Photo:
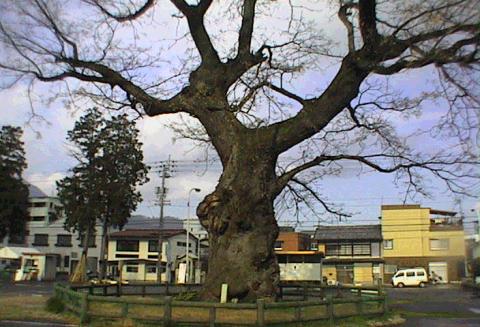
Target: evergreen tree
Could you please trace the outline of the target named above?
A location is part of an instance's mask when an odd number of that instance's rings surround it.
[[[101,221],[103,234],[101,250],[102,277],[105,273],[106,267],[104,260],[108,229],[111,226],[123,227],[141,199],[140,193],[136,191],[136,186],[144,183],[148,180],[146,176],[147,168],[142,162],[143,156],[141,145],[138,141],[138,132],[134,122],[130,122],[125,115],[118,116],[108,120],[103,117],[97,108],[89,110],[75,125],[74,129],[68,133],[68,140],[76,146],[73,156],[78,160],[78,164],[72,170],[72,175],[65,178],[58,183],[59,197],[65,207],[66,218],[65,227],[69,230],[79,232],[83,245],[82,258],[77,270],[72,277],[72,281],[81,281],[85,279],[86,259],[88,255],[88,240],[94,237],[96,223]]]
[[[25,224],[28,218],[28,198],[29,194],[27,185],[22,181],[22,173],[27,166],[21,137],[23,132],[21,128],[10,126],[2,126],[0,133],[0,240],[8,235],[11,237],[23,237],[25,232]]]

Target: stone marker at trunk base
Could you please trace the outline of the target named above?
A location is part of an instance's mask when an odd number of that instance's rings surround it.
[[[226,303],[227,301],[228,288],[228,284],[222,284],[221,291],[221,297],[220,302],[222,303]]]

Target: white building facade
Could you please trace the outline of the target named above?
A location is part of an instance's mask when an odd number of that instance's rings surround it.
[[[109,235],[108,256],[109,273],[124,280],[151,281],[156,281],[157,277],[158,247],[158,239],[160,230],[126,230],[112,233]],[[167,281],[172,283],[185,281],[185,276],[179,276],[180,272],[185,269],[186,247],[186,230],[162,230],[162,256],[161,273],[162,281]],[[189,276],[188,281],[193,282],[196,278],[196,273],[195,266],[198,240],[194,235],[189,234],[189,267],[188,265]]]
[[[58,198],[48,196],[35,186],[29,184],[29,209],[30,219],[26,225],[26,234],[24,238],[13,237],[5,237],[0,244],[0,248],[10,245],[34,248],[47,255],[54,255],[56,258],[56,272],[67,274],[73,271],[80,258],[83,248],[78,233],[72,233],[64,229],[65,218],[63,212],[62,206]],[[95,236],[89,241],[88,262],[88,270],[97,271],[99,267],[100,250],[102,234],[101,233],[101,226],[97,224]]]

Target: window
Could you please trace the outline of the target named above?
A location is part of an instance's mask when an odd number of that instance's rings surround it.
[[[61,234],[57,235],[57,242],[55,245],[58,247],[71,247],[72,245],[72,236],[67,234],[65,235],[59,235]]]
[[[96,247],[95,240],[96,242],[95,237],[96,239],[95,235],[90,235],[88,243],[88,247]],[[81,235],[80,239],[80,243],[79,246],[82,247],[83,247],[84,241],[84,235]]]
[[[326,246],[326,256],[352,256],[352,244],[348,243],[344,244],[332,243],[327,243]]]
[[[146,264],[146,273],[155,273],[157,272],[156,265],[152,264],[148,264],[147,266]]]
[[[405,274],[402,272],[397,274],[396,273],[395,277],[404,277]]]
[[[354,244],[353,247],[353,255],[356,256],[368,256],[371,254],[370,243],[363,243],[358,244]]]
[[[117,252],[116,257],[117,258],[137,258],[139,257],[138,254],[118,254]]]
[[[34,241],[32,245],[37,246],[48,246],[48,234],[34,234]]]
[[[274,246],[275,250],[282,250],[283,248],[284,241],[275,241],[275,245]]]
[[[158,252],[158,240],[149,240],[148,243],[148,251],[151,252]]]
[[[43,221],[45,220],[45,216],[32,216],[31,219],[33,221],[38,221],[36,222]]]
[[[69,268],[70,264],[70,257],[68,256],[64,256],[64,261],[63,263],[65,268]]]
[[[418,271],[416,272],[417,276],[424,276],[425,274],[426,273],[422,271]]]
[[[180,247],[186,247],[187,243],[185,242],[177,242],[177,246]],[[192,242],[189,242],[189,247],[192,248],[193,244]]]
[[[449,239],[430,239],[430,250],[448,250],[449,248]]]
[[[312,242],[310,245],[310,250],[312,250],[317,251],[319,246],[317,242]]]
[[[26,259],[25,262],[25,266],[28,267],[37,267],[37,262],[35,260],[31,259]]]
[[[409,272],[406,272],[406,276],[409,277],[414,277],[415,276],[415,272],[413,271]]]
[[[384,240],[384,248],[385,250],[389,250],[393,249],[393,239],[386,239],[388,240]]]
[[[46,207],[46,202],[35,202],[31,204],[34,206],[32,207]]]
[[[121,251],[138,252],[139,250],[139,241],[137,240],[117,240],[116,245],[116,249],[117,251]]]
[[[138,271],[138,266],[136,265],[127,265],[126,268],[126,272],[131,273],[137,273]]]

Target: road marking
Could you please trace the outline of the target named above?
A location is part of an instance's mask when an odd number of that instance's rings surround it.
[[[469,308],[470,311],[476,314],[480,314],[480,309],[474,308]]]

